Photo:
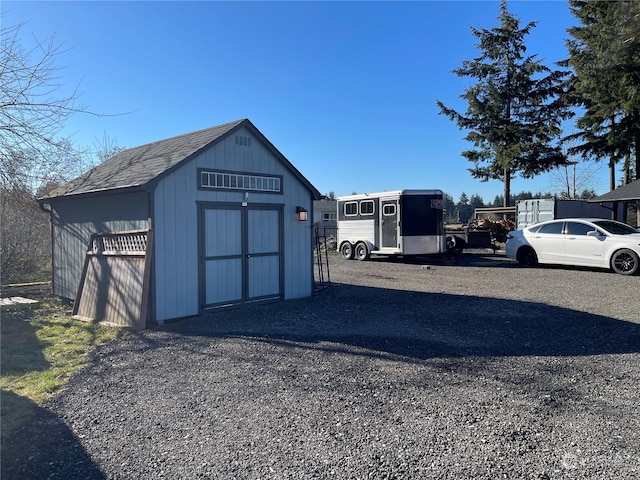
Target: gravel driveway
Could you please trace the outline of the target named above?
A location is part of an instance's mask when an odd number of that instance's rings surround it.
[[[640,277],[627,277],[599,271],[567,268],[521,269],[499,255],[467,254],[457,262],[376,260],[360,262],[331,257],[331,287],[319,291],[311,298],[218,311],[118,340],[98,350],[93,365],[73,378],[68,388],[49,402],[37,421],[18,435],[12,456],[3,455],[3,478],[214,479],[394,478],[401,479],[640,479]]]

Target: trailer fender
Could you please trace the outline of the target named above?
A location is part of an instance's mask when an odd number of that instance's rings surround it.
[[[367,248],[368,251],[371,252],[378,249],[375,245],[368,240],[363,240],[362,242],[366,244]]]

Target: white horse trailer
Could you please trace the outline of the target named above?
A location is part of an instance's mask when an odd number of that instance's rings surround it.
[[[367,260],[371,254],[395,256],[442,254],[446,251],[446,238],[444,224],[444,193],[440,190],[401,190],[378,193],[344,196],[337,198],[337,248],[345,259]]]

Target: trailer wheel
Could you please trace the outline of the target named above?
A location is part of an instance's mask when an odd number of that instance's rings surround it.
[[[446,236],[446,250],[452,250],[455,248],[456,244],[456,238],[457,237],[449,235],[451,236]]]
[[[349,260],[353,259],[354,257],[354,250],[352,244],[347,241],[342,244],[340,248],[340,252],[344,259]]]
[[[366,244],[363,242],[358,242],[355,247],[355,258],[360,261],[364,261],[370,258],[370,254]]]
[[[458,253],[462,253],[462,252],[467,246],[466,240],[460,237],[454,235],[450,235],[446,237],[446,251],[454,251]]]

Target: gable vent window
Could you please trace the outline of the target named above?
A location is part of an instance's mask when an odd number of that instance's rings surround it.
[[[236,135],[235,138],[235,144],[237,145],[250,147],[251,145],[251,138],[249,137]]]
[[[199,181],[199,189],[232,190],[253,191],[265,193],[282,193],[282,176],[270,176],[228,172],[212,171],[200,170]]]

